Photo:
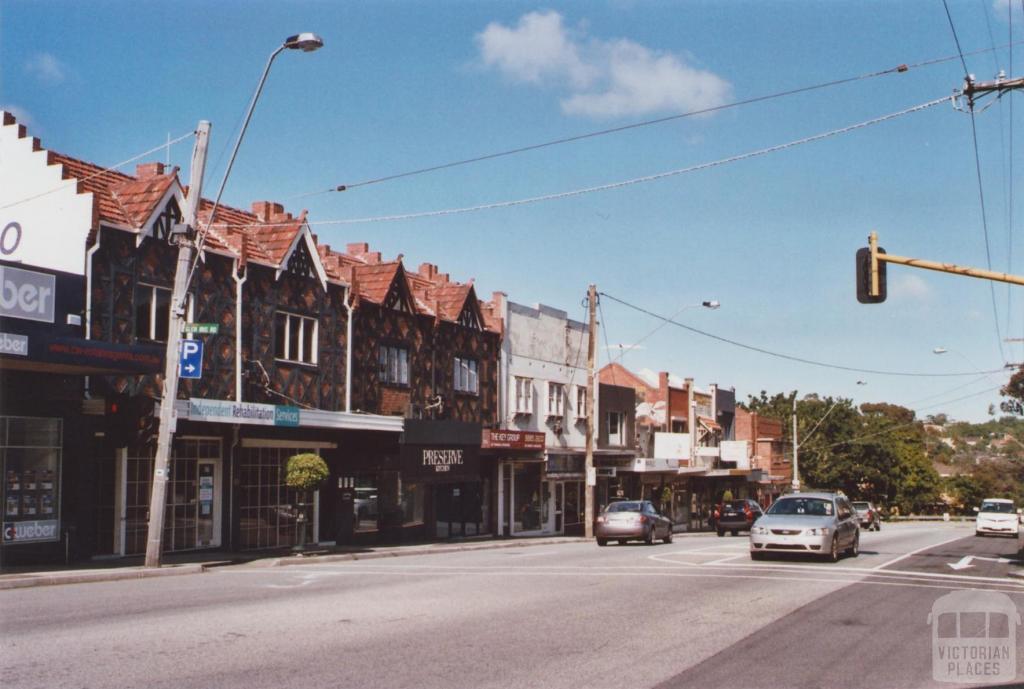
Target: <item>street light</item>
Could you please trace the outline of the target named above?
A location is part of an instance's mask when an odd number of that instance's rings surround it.
[[[715,310],[719,309],[721,305],[718,300],[705,300],[698,304],[688,304],[684,306],[667,318],[666,318],[657,326],[638,340],[633,345],[624,348],[621,344],[619,346],[620,352],[618,356],[609,362],[609,364],[614,363],[623,358],[626,353],[634,349],[647,339],[674,320],[678,315],[690,309],[699,308],[706,308],[710,310]]]
[[[173,236],[179,245],[174,285],[171,297],[170,321],[166,347],[163,389],[160,404],[159,424],[149,514],[145,563],[145,567],[159,567],[161,563],[163,533],[172,430],[173,412],[178,390],[178,355],[183,325],[188,286],[191,276],[194,252],[202,245],[203,234],[198,235],[195,247],[189,233],[198,222],[198,212],[201,201],[202,180],[205,164],[207,135],[210,127],[209,122],[201,122],[192,164],[184,232],[176,231]],[[270,55],[250,104],[219,188],[207,226],[212,223],[234,161],[273,61],[279,53],[286,49],[310,52],[323,46],[322,38],[312,33],[301,33],[290,37]]]

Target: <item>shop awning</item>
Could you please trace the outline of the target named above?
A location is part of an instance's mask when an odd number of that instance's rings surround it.
[[[699,423],[709,430],[716,431],[720,431],[721,427],[715,420],[709,417],[703,416],[698,416]]]

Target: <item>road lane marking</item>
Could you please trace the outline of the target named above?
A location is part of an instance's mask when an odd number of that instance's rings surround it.
[[[935,544],[922,547],[914,550],[874,567],[873,570],[880,570],[893,564],[917,554],[930,549],[939,547],[946,544],[965,538],[967,536],[961,535]]]

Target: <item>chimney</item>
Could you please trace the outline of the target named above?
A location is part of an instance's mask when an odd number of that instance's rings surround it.
[[[136,168],[136,176],[140,179],[146,179],[160,176],[164,174],[164,164],[160,162],[152,162],[150,163],[138,164]]]
[[[368,243],[347,243],[345,252],[353,256],[361,256],[369,251]]]
[[[429,263],[423,263],[419,265],[418,273],[427,280],[432,280],[437,273],[438,269],[436,265]]]
[[[269,222],[273,217],[284,213],[284,208],[282,204],[268,201],[258,201],[252,203],[251,209],[253,214],[257,216],[258,220],[265,222]]]

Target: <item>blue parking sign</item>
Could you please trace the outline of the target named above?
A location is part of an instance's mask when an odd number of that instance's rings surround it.
[[[202,375],[203,343],[201,340],[185,339],[180,342],[179,372],[181,378],[192,379],[200,379]]]

